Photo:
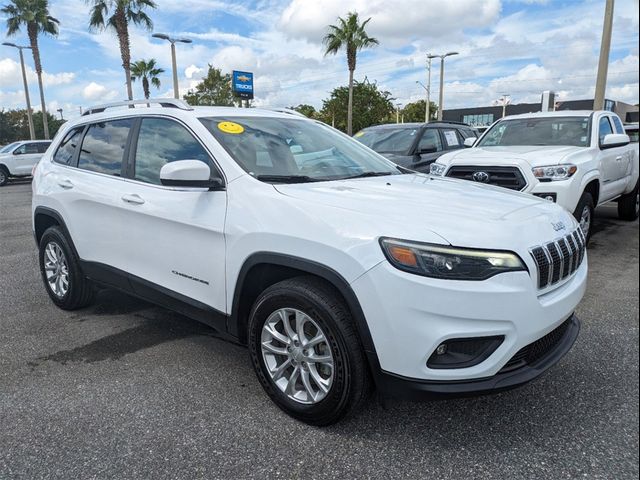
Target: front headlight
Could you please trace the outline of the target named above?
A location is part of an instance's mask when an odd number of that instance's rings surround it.
[[[517,254],[511,252],[499,251],[477,250],[419,243],[387,238],[381,238],[380,243],[387,259],[395,267],[404,271],[432,278],[459,280],[484,280],[501,273],[513,271],[527,271],[526,266]]]
[[[540,182],[558,181],[570,178],[577,170],[577,166],[570,164],[565,164],[563,165],[547,166],[537,167],[532,169],[534,175]]]
[[[446,169],[446,165],[445,165],[438,163],[432,163],[430,166],[430,173],[431,175],[440,176],[444,175],[444,173]]]

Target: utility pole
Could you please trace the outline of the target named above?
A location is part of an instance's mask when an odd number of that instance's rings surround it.
[[[449,56],[458,55],[458,52],[449,52],[443,55],[428,55],[428,58],[440,58],[440,79],[439,100],[437,120],[442,121],[443,112],[444,94],[444,62],[445,58]]]
[[[396,110],[396,124],[399,124],[400,122],[400,110],[401,104],[399,103],[397,104],[396,105],[397,109]]]
[[[604,110],[604,104],[610,49],[612,33],[612,27],[614,7],[614,0],[606,0],[605,12],[598,68],[593,110]]]
[[[9,42],[5,42],[1,45],[12,47],[19,50],[19,54],[24,87],[28,121],[30,136],[30,140],[35,140],[35,132],[32,113],[29,93],[27,80],[23,53],[23,49],[31,49],[31,46],[20,46]]]
[[[432,56],[429,54],[427,54],[427,77],[426,98],[425,119],[425,123],[429,123],[430,103],[430,98],[431,78]]]
[[[509,102],[508,96],[509,98],[510,96],[510,94],[503,94],[502,99],[502,117],[503,119],[506,115],[506,107]]]

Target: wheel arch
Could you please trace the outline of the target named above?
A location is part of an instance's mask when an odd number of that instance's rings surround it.
[[[589,181],[584,187],[583,192],[587,192],[591,194],[594,202],[594,206],[598,206],[599,202],[600,194],[600,182],[598,178],[594,178]]]
[[[341,295],[348,307],[353,317],[364,350],[367,356],[372,373],[379,371],[379,363],[370,331],[360,304],[353,290],[349,284],[339,273],[327,266],[307,259],[277,253],[265,252],[258,252],[247,258],[240,270],[234,291],[232,309],[227,330],[242,343],[246,344],[247,340],[248,317],[252,306],[258,295],[268,287],[280,281],[298,276],[307,275],[318,277],[334,287]]]
[[[65,222],[61,214],[55,210],[47,207],[39,206],[34,209],[33,221],[34,235],[37,247],[39,246],[41,238],[47,229],[53,226],[59,226],[62,230],[73,250],[75,255],[79,258],[77,251],[71,236],[68,230]]]

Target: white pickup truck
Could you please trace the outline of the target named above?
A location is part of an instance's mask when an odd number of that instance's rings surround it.
[[[580,223],[586,238],[591,233],[594,207],[607,202],[617,200],[620,219],[636,220],[639,210],[638,182],[639,164],[637,149],[630,141],[618,116],[609,111],[563,111],[557,112],[533,113],[506,117],[496,122],[478,140],[470,139],[464,144],[469,148],[445,154],[431,165],[430,174],[469,180],[526,192],[555,202],[571,212]]]

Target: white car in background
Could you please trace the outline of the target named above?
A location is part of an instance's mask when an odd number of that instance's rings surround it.
[[[620,218],[634,221],[638,216],[638,156],[618,116],[608,111],[564,111],[557,112],[533,113],[507,117],[498,121],[477,141],[470,140],[464,144],[472,147],[443,155],[431,167],[430,174],[469,180],[524,192],[555,202],[574,214],[588,239],[592,229],[594,207],[616,199]]]
[[[30,176],[34,167],[39,161],[52,142],[48,140],[21,141],[15,142],[0,148],[0,187],[6,185],[11,177],[16,178]]]

